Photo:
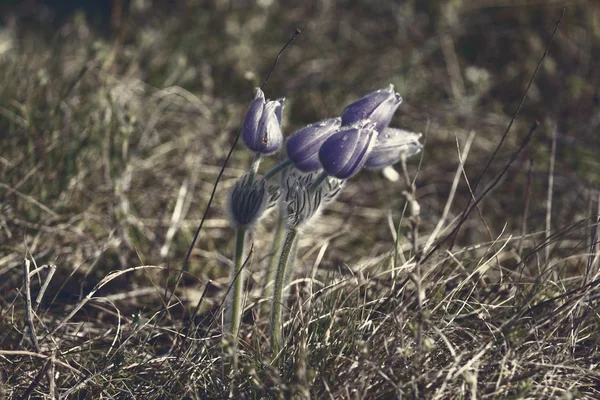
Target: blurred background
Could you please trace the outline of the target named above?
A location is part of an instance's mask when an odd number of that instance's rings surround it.
[[[112,270],[143,264],[161,264],[178,268],[209,199],[212,187],[253,95],[253,88],[262,83],[280,49],[298,27],[303,31],[282,56],[264,90],[268,98],[287,97],[284,131],[288,134],[306,124],[338,115],[352,101],[391,82],[404,99],[391,126],[424,133],[426,145],[416,183],[421,212],[421,235],[425,241],[442,214],[459,162],[457,144],[462,149],[471,133],[475,134],[464,172],[472,184],[479,177],[514,114],[564,6],[566,15],[521,109],[521,113],[478,188],[478,194],[502,170],[535,121],[541,125],[498,186],[461,229],[456,242],[461,245],[485,243],[500,235],[543,232],[548,222],[547,196],[552,155],[552,137],[556,138],[551,219],[552,230],[596,213],[599,184],[600,66],[600,3],[596,1],[424,0],[388,1],[322,0],[293,5],[277,1],[123,0],[102,1],[4,0],[0,6],[0,238],[0,289],[14,287],[10,272],[28,252],[40,263],[56,262],[63,276],[83,276],[87,279],[67,279],[61,294],[77,296]],[[329,242],[322,269],[367,262],[393,248],[395,227],[404,208],[404,181],[390,182],[377,172],[366,171],[354,178],[317,228],[301,242],[300,262],[309,268],[322,242]],[[187,285],[211,278],[226,285],[232,251],[231,232],[225,210],[227,191],[248,166],[251,156],[240,143],[224,174],[191,261]],[[260,255],[255,266],[255,282],[261,282],[260,266],[268,252],[271,217],[253,235]],[[471,195],[463,179],[450,210],[449,221],[459,215]],[[419,158],[409,162],[410,175],[416,174]],[[574,232],[575,247],[587,232]],[[566,254],[573,249],[556,246],[552,251]],[[276,156],[261,166],[266,169],[277,162]],[[135,279],[121,282],[126,286],[137,286]]]

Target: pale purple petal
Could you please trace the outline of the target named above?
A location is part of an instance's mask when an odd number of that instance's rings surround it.
[[[288,156],[293,162],[295,167],[300,170],[306,172],[315,171],[321,168],[319,157],[319,150],[321,146],[331,135],[337,131],[341,123],[341,118],[334,118],[309,125],[299,130],[290,136],[286,144],[286,148]]]
[[[323,143],[319,152],[319,158],[324,170],[330,175],[340,179],[346,179],[357,173],[363,166],[369,153],[372,149],[378,133],[374,130],[375,124],[368,121],[362,121],[359,123],[342,129],[334,134]]]

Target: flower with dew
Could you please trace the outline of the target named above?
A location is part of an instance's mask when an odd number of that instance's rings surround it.
[[[381,169],[392,165],[400,161],[401,156],[409,157],[417,154],[422,150],[423,146],[419,141],[421,134],[395,128],[388,128],[378,135],[376,143],[365,163],[364,167],[371,169]]]
[[[345,108],[341,117],[342,126],[353,124],[362,120],[368,119],[377,124],[375,128],[379,133],[389,126],[395,112],[402,101],[402,97],[394,91],[394,87],[391,83],[388,88],[375,91],[352,103]]]
[[[309,125],[295,132],[287,139],[286,148],[288,157],[297,169],[304,172],[309,172],[321,169],[321,165],[319,161],[319,150],[322,144],[333,134],[338,130],[341,125],[341,118],[337,117]]]
[[[341,179],[348,179],[360,171],[365,163],[376,142],[378,134],[375,128],[376,124],[368,120],[364,120],[350,126],[343,127],[324,142],[319,151],[319,157],[323,170],[329,175]]]
[[[245,118],[242,128],[242,138],[245,145],[251,150],[259,154],[266,155],[272,154],[276,152],[282,147],[283,141],[283,136],[281,128],[282,113],[285,99],[280,99],[273,101],[265,101],[265,97],[263,91],[257,87],[255,97],[250,106]]]

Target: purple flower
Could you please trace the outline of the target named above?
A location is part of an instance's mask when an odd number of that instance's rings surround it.
[[[419,141],[422,133],[416,133],[394,128],[387,128],[379,135],[376,143],[365,164],[365,168],[376,169],[380,169],[394,164],[400,161],[400,157],[404,154],[407,158],[420,152],[423,146]]]
[[[349,105],[344,110],[341,117],[343,126],[352,124],[365,119],[369,119],[376,124],[376,131],[381,132],[389,125],[396,110],[402,101],[402,97],[398,93],[394,92],[394,87],[391,83],[388,88],[379,90],[371,93]]]
[[[333,118],[309,125],[299,130],[290,136],[286,143],[286,148],[289,159],[293,161],[295,167],[304,172],[309,172],[321,169],[321,165],[319,161],[319,150],[321,146],[341,125],[341,118]]]
[[[345,179],[349,178],[358,172],[364,165],[375,143],[378,134],[375,128],[376,124],[368,120],[364,120],[348,127],[343,127],[324,142],[319,151],[319,158],[322,166],[326,173],[339,179]]]
[[[283,137],[281,129],[281,122],[284,99],[266,102],[264,94],[260,88],[257,88],[255,98],[252,102],[246,115],[242,128],[242,138],[245,144],[250,150],[266,155],[271,154],[279,150],[283,143]]]

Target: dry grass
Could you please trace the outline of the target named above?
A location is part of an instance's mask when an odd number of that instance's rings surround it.
[[[516,6],[495,0],[483,2],[310,2],[300,8],[281,8],[276,4],[247,7],[210,3],[169,8],[132,6],[119,27],[107,33],[78,13],[59,24],[30,22],[31,15],[15,15],[0,32],[0,398],[225,398],[231,394],[236,398],[599,398],[600,390],[599,251],[597,229],[599,221],[597,114],[600,7],[592,2],[569,2],[562,24],[515,123],[495,157],[491,158],[522,96],[560,14],[559,4]],[[222,344],[222,308],[227,289],[233,237],[224,208],[227,190],[249,166],[251,155],[240,147],[226,166],[188,268],[175,288],[185,254],[253,93],[281,46],[298,26],[304,32],[286,52],[266,88],[267,97],[288,97],[286,131],[339,113],[350,100],[392,81],[405,100],[393,125],[427,133],[423,162],[408,165],[409,180],[416,177],[414,194],[403,181],[391,183],[375,172],[365,172],[348,184],[340,198],[302,241],[287,300],[286,346],[277,363],[271,361],[262,293],[274,215],[255,232],[237,370],[231,371],[232,347]],[[461,224],[461,213],[499,177],[498,182]],[[403,211],[411,194],[420,203],[420,216]],[[541,122],[528,141],[528,129],[536,119]],[[443,239],[460,224],[453,241]]]

